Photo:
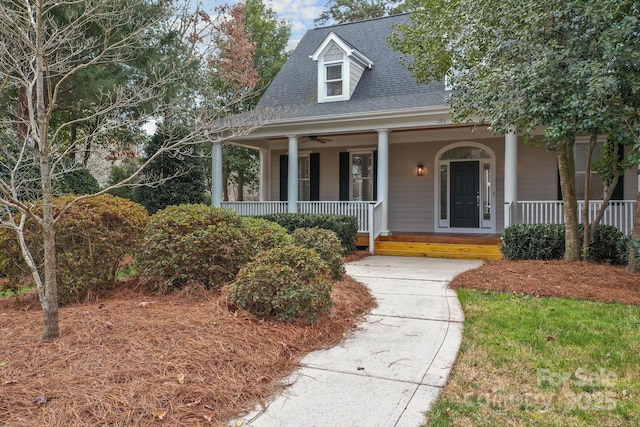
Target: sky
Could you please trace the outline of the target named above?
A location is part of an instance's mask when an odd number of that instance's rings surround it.
[[[308,29],[312,29],[314,26],[313,20],[319,16],[324,9],[326,4],[326,0],[263,0],[265,5],[275,11],[280,19],[288,21],[291,25],[291,31],[292,33],[288,48],[293,49]],[[233,0],[223,1],[225,0],[202,0],[203,5],[209,13],[215,6],[227,3],[231,4],[237,2]]]

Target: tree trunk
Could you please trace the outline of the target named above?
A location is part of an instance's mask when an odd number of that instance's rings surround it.
[[[223,157],[223,176],[222,180],[223,198],[224,201],[229,201],[228,182],[229,171],[229,167],[228,162],[224,161],[224,155]]]
[[[238,192],[237,196],[237,200],[240,201],[244,201],[244,172],[241,170],[238,171],[237,188]]]
[[[558,144],[556,153],[557,155],[560,179],[564,205],[565,231],[565,251],[564,260],[573,262],[580,261],[580,238],[578,225],[577,202],[575,187],[575,163],[573,151],[573,143],[563,143]]]
[[[36,101],[35,110],[36,126],[34,126],[34,139],[37,143],[40,165],[43,212],[41,225],[43,236],[44,272],[44,280],[40,303],[43,311],[44,329],[43,339],[48,340],[57,338],[60,334],[58,318],[58,307],[57,288],[55,224],[52,199],[53,199],[51,153],[51,143],[49,136],[48,104],[49,105],[48,93],[45,89],[46,82],[45,75],[46,65],[42,19],[42,15],[38,14],[36,42],[37,49],[36,58]]]
[[[627,267],[628,270],[633,272],[640,273],[640,260],[636,255],[636,246],[640,240],[640,190],[636,197],[636,204],[634,214],[634,220],[632,233],[631,237],[633,241],[630,250],[629,255],[629,259]]]

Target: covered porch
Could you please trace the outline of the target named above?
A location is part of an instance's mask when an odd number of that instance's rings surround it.
[[[497,259],[501,257],[497,248],[500,241],[500,234],[482,233],[387,232],[383,236],[381,232],[382,216],[381,202],[336,201],[326,202],[297,202],[296,212],[303,213],[349,215],[355,217],[358,222],[358,246],[367,247],[372,254],[439,257],[473,259]],[[563,201],[519,201],[508,206],[510,216],[514,219],[514,223],[529,224],[560,224],[564,222]],[[632,230],[635,201],[631,200],[611,201],[602,220],[602,224],[614,226],[625,234],[630,234]],[[287,213],[290,205],[285,201],[267,201],[265,202],[221,202],[221,206],[232,210],[242,216],[258,216],[277,213]],[[589,204],[590,219],[594,217],[602,202],[592,200]],[[584,201],[579,201],[579,216],[584,211]]]
[[[260,201],[246,202],[222,201],[222,150],[219,144],[213,148],[212,201],[214,205],[228,207],[241,215],[252,216],[290,212],[350,215],[358,219],[359,244],[374,253],[398,253],[397,246],[404,246],[404,255],[425,256],[446,256],[427,252],[425,248],[439,246],[438,250],[450,245],[479,245],[472,239],[487,238],[482,243],[492,247],[486,251],[460,247],[471,258],[495,259],[499,254],[497,247],[502,231],[511,224],[563,223],[563,203],[560,198],[555,154],[519,141],[517,134],[495,135],[486,128],[450,124],[450,117],[444,110],[433,110],[428,114],[392,123],[385,117],[383,129],[367,123],[318,123],[260,129],[237,144],[258,149],[260,153]],[[602,223],[614,226],[627,234],[631,233],[635,200],[639,179],[635,168],[626,174],[621,199],[610,202]],[[592,219],[601,202],[593,200],[588,207]],[[469,236],[468,243],[454,238]],[[463,257],[451,253],[447,257]]]

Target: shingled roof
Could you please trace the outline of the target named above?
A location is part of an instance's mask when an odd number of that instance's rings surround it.
[[[258,105],[262,107],[287,107],[285,117],[279,116],[280,120],[341,115],[362,114],[374,112],[418,109],[424,107],[443,106],[449,92],[444,91],[444,82],[434,82],[424,85],[417,84],[415,79],[401,62],[402,55],[389,47],[387,40],[394,30],[393,25],[408,22],[408,15],[403,14],[376,19],[309,30],[304,36],[268,89]],[[317,103],[317,64],[310,57],[332,31],[371,60],[374,64],[372,69],[364,72],[350,100],[324,103]]]

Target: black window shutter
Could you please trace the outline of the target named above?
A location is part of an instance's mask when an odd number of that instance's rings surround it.
[[[620,175],[616,186],[614,190],[612,195],[611,200],[624,200],[624,175]]]
[[[339,152],[339,199],[342,201],[349,201],[349,183],[350,179],[349,166],[349,161],[350,159],[349,152]]]
[[[311,153],[310,156],[310,201],[320,201],[320,153]]]
[[[281,155],[280,158],[280,201],[288,201],[288,155]]]
[[[559,166],[555,169],[557,169],[557,200],[559,201],[563,200],[562,193],[561,181],[559,173]]]
[[[376,150],[377,151],[373,151],[373,200],[376,201],[378,200],[377,193],[378,181],[377,176],[378,178],[378,151]]]

